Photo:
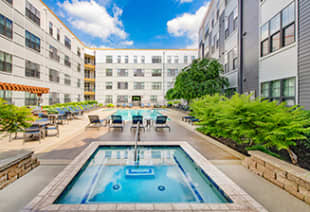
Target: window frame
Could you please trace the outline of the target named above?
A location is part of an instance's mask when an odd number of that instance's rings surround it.
[[[1,14],[0,13],[0,18],[3,18],[4,25],[0,25],[0,34],[6,37],[6,38],[13,39],[13,21],[7,17]],[[11,27],[8,27],[8,24],[9,22]],[[2,29],[3,32],[1,32],[1,27]]]

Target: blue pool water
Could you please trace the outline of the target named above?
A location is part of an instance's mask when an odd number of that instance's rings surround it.
[[[100,147],[93,155],[77,175],[58,198],[55,203],[58,204],[88,204],[111,203],[178,203],[182,202],[201,203],[224,203],[231,202],[206,174],[200,170],[180,147],[139,147],[139,161],[136,165],[133,160],[134,154],[132,147]]]
[[[135,115],[142,115],[144,119],[147,118],[151,118],[152,120],[156,120],[156,117],[160,115],[163,115],[159,112],[163,110],[161,109],[152,109],[154,110],[148,109],[141,109],[137,110],[133,109],[119,109],[121,110],[117,110],[113,115],[121,115],[124,121],[125,120],[132,120],[132,116]]]

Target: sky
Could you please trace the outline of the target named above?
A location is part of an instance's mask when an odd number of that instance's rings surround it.
[[[135,48],[156,49],[165,48],[163,49],[198,48],[198,31],[202,20],[206,12],[210,0],[43,0],[70,29],[87,45],[91,47],[106,48]]]

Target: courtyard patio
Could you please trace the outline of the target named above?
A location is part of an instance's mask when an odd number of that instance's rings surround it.
[[[75,120],[68,125],[62,126],[62,132],[60,138],[50,137],[40,143],[34,141],[22,145],[22,141],[14,140],[9,143],[1,142],[0,151],[8,150],[27,149],[34,151],[40,162],[40,166],[0,191],[0,211],[20,211],[48,184],[70,163],[85,149],[93,142],[111,142],[124,141],[122,142],[134,141],[135,137],[135,133],[130,130],[130,123],[126,123],[125,127],[123,131],[116,129],[110,131],[105,127],[84,129],[88,122],[86,114],[78,120]],[[310,206],[294,197],[288,193],[262,178],[249,171],[241,165],[241,160],[243,155],[231,149],[226,147],[214,140],[195,131],[195,127],[180,121],[184,113],[172,110],[166,110],[164,113],[169,116],[170,120],[171,132],[167,130],[162,130],[156,131],[152,128],[147,129],[141,133],[141,142],[184,141],[188,143],[195,149],[251,196],[269,211],[306,211],[310,210]],[[103,118],[107,117],[113,113],[113,110],[107,111],[100,109],[89,114],[96,114]]]

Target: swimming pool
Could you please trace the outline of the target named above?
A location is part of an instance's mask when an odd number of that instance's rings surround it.
[[[132,116],[135,115],[142,115],[144,119],[147,118],[152,118],[150,119],[155,120],[157,116],[162,115],[160,112],[161,111],[163,111],[163,109],[138,109],[140,110],[132,109],[119,109],[121,110],[117,110],[113,115],[121,115],[124,121],[125,120],[132,120]]]
[[[207,175],[201,170],[183,150],[181,147],[171,146],[154,146],[150,147],[146,146],[139,147],[138,161],[134,163],[134,151],[133,147],[127,146],[105,146],[97,149],[80,171],[57,199],[55,204],[89,204],[112,203],[197,203],[227,203],[232,202]]]

